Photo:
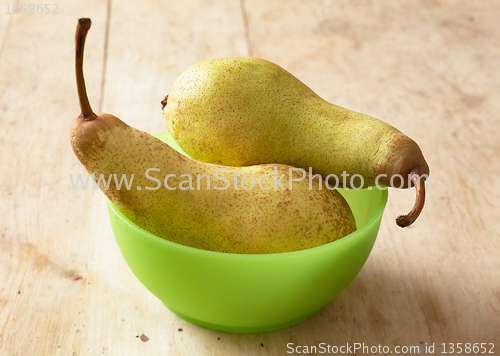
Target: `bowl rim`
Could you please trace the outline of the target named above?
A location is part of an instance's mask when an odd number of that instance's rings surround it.
[[[167,240],[143,229],[132,222],[105,196],[108,208],[108,211],[112,211],[114,215],[131,228],[142,235],[159,243],[192,253],[204,255],[215,255],[227,257],[232,256],[238,258],[242,257],[256,259],[265,259],[270,258],[275,259],[278,257],[288,257],[292,256],[305,255],[318,252],[319,250],[333,248],[333,246],[340,246],[347,243],[352,240],[357,238],[365,230],[375,224],[377,220],[382,218],[388,199],[388,189],[373,189],[377,187],[368,187],[354,190],[360,190],[381,191],[381,200],[376,212],[370,218],[366,223],[350,234],[329,243],[322,245],[302,250],[278,253],[260,254],[249,254],[212,251],[200,249],[184,245]],[[341,187],[339,190],[343,190]]]

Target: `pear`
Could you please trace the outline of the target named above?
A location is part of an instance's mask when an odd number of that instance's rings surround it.
[[[138,226],[162,238],[191,247],[207,250],[231,253],[277,253],[301,250],[325,244],[350,234],[356,229],[354,217],[347,203],[337,190],[321,189],[315,183],[310,190],[307,173],[282,164],[256,165],[244,168],[223,166],[203,162],[184,156],[156,137],[130,126],[111,114],[93,112],[87,96],[83,74],[83,54],[86,35],[91,25],[90,18],[79,19],[76,34],[76,73],[81,112],[73,121],[71,127],[71,143],[74,153],[89,173],[93,175],[103,193],[122,213]],[[122,183],[123,174],[127,181]]]
[[[325,179],[338,179],[346,189],[379,186],[402,188],[416,187],[417,195],[413,209],[406,215],[399,216],[396,221],[400,227],[409,226],[416,220],[423,208],[425,200],[425,182],[429,174],[429,168],[418,145],[411,139],[392,126],[378,119],[333,104],[323,99],[301,81],[280,66],[266,60],[247,57],[215,58],[196,64],[185,70],[175,82],[162,102],[168,130],[182,149],[192,158],[206,162],[235,166],[246,166],[269,163],[280,163],[303,168],[313,174],[319,174]]]

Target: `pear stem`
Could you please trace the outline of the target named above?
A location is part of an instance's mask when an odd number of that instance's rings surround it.
[[[85,41],[87,33],[91,26],[91,18],[79,18],[75,38],[75,64],[77,88],[81,112],[81,117],[88,121],[94,120],[97,116],[93,111],[90,104],[87,94],[83,71],[83,61]]]
[[[167,104],[168,98],[168,93],[161,102],[162,106],[162,110],[164,109]]]
[[[398,226],[403,227],[407,227],[411,225],[418,217],[423,209],[425,202],[425,179],[413,171],[411,174],[411,179],[415,186],[416,190],[416,200],[413,209],[406,215],[402,215],[397,217],[396,222]]]

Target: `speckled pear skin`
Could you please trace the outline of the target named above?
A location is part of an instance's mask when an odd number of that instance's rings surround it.
[[[340,179],[342,173],[363,175],[365,186],[373,185],[376,176],[386,174],[388,178],[380,177],[379,183],[390,186],[389,178],[394,174],[403,175],[404,183],[397,179],[392,182],[394,186],[410,187],[414,184],[408,178],[409,172],[429,175],[429,168],[418,145],[408,137],[387,123],[364,114],[343,108],[325,101],[297,78],[276,64],[262,59],[247,57],[231,57],[214,59],[195,64],[180,75],[173,85],[163,103],[168,130],[182,149],[193,158],[206,162],[236,166],[244,166],[276,162],[306,169],[312,168],[312,172],[324,176],[335,174]],[[359,181],[353,180],[354,186],[359,186]]]
[[[104,113],[94,114],[88,99],[83,72],[83,60],[85,40],[91,25],[91,18],[79,18],[75,36],[75,72],[81,113],[71,123],[70,140],[73,151],[88,173],[94,176],[101,190],[118,209],[131,221],[145,230],[162,238],[191,247],[213,251],[231,253],[258,254],[290,252],[319,246],[346,236],[356,229],[355,220],[348,204],[338,192],[319,188],[319,184],[310,184],[307,176],[303,181],[301,172],[293,172],[291,186],[288,182],[290,167],[283,165],[266,165],[238,168],[214,165],[192,159],[181,154],[154,136],[130,126],[111,114]],[[246,187],[251,188],[251,177],[256,185],[251,190],[235,184],[234,170],[242,177],[247,175]],[[130,185],[118,186],[122,175],[126,175]],[[101,175],[109,183],[108,187],[98,179]],[[209,176],[211,184],[207,187],[207,178],[203,175]],[[116,175],[117,180],[109,179],[110,175]],[[190,176],[192,180],[191,186],[187,183]]]
[[[123,186],[118,191],[113,179],[107,191],[101,183],[100,189],[129,219],[142,228],[158,236],[180,244],[206,250],[233,253],[260,254],[296,251],[326,244],[349,234],[356,229],[354,217],[346,201],[338,192],[318,188],[318,177],[314,180],[310,191],[308,177],[299,182],[292,182],[292,190],[283,190],[278,184],[274,190],[274,170],[276,166],[278,179],[284,173],[281,184],[288,189],[289,166],[277,164],[261,165],[239,168],[210,164],[188,158],[153,136],[132,127],[110,114],[99,114],[91,122],[80,116],[74,119],[71,129],[71,142],[74,153],[89,173],[98,177],[101,173],[107,178],[111,174],[134,176],[132,188],[128,190]],[[245,191],[240,184],[242,175],[252,175],[255,180],[255,188]],[[149,175],[160,180],[163,187],[156,190],[146,190],[145,187],[156,188],[156,182],[146,177],[145,171],[150,168],[159,168],[159,172],[150,171]],[[180,190],[180,182],[188,180],[183,174],[190,174],[193,178],[193,190]],[[196,174],[211,176],[211,190],[206,190],[206,178],[202,179],[197,191]],[[215,190],[216,186],[222,188],[227,186],[226,182],[215,178],[215,171],[224,167],[228,171],[219,171],[218,175],[229,180],[231,186],[225,190]],[[168,186],[178,188],[170,191],[163,184],[166,174],[176,174],[168,179]],[[234,189],[234,171],[238,171],[238,190]],[[260,180],[263,187],[270,190],[263,190],[257,185],[259,177],[268,174]],[[293,172],[293,179],[302,178],[302,172]],[[247,187],[251,186],[251,180],[248,176],[245,181]]]

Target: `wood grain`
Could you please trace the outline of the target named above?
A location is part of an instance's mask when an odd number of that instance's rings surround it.
[[[500,206],[500,143],[500,75],[497,67],[500,56],[499,1],[475,2],[461,0],[359,1],[200,1],[58,1],[59,15],[5,15],[7,1],[1,0],[0,15],[0,355],[279,355],[287,353],[287,344],[304,345],[362,343],[366,345],[413,346],[437,345],[435,354],[441,354],[440,343],[495,343],[495,353],[500,347],[500,224],[497,217]],[[71,188],[70,175],[86,174],[69,146],[69,124],[79,111],[74,78],[74,32],[78,17],[92,17],[85,55],[85,76],[93,109],[112,113],[134,126],[154,134],[166,129],[159,103],[177,76],[191,64],[214,57],[251,55],[271,60],[288,69],[324,98],[336,104],[377,117],[399,128],[419,143],[431,167],[429,194],[424,212],[414,226],[402,230],[393,222],[396,216],[410,209],[415,195],[410,191],[391,191],[377,242],[365,267],[349,287],[308,321],[286,329],[258,334],[231,334],[204,329],[176,317],[140,284],[124,262],[112,236],[102,192]]]

